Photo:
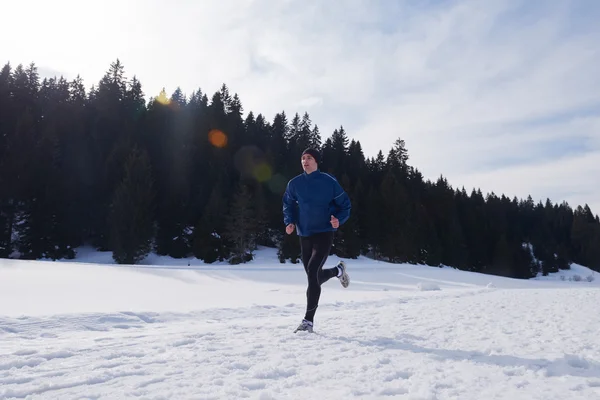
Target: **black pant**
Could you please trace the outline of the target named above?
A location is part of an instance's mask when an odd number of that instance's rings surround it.
[[[322,268],[328,257],[333,241],[334,232],[324,232],[305,237],[301,237],[300,240],[302,259],[308,280],[307,297],[307,305],[305,319],[312,322],[317,308],[321,292],[321,285],[333,277],[336,277],[338,273],[338,267],[326,269]]]

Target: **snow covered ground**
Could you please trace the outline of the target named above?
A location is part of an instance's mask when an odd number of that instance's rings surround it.
[[[273,249],[262,249],[253,263],[237,266],[203,264],[197,260],[175,260],[152,256],[141,266],[128,267],[112,265],[110,253],[81,252],[77,260],[61,262],[0,260],[0,399],[307,399],[478,399],[600,399],[600,316],[600,276],[592,282],[568,280],[575,274],[585,278],[593,273],[580,265],[561,274],[528,281],[521,281],[442,268],[384,264],[365,259],[348,261],[352,285],[344,290],[336,278],[325,284],[315,322],[315,334],[292,333],[304,314],[305,278],[301,265],[278,263]],[[327,263],[332,266],[338,259],[332,256]]]

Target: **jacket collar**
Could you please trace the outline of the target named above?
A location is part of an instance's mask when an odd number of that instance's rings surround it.
[[[315,177],[320,174],[321,171],[318,167],[316,170],[309,174],[305,171],[303,171],[303,175],[307,178],[311,179]]]

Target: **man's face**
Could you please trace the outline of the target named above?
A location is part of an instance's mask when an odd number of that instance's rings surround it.
[[[309,173],[314,172],[317,168],[317,164],[315,159],[309,154],[304,154],[301,159],[302,166],[305,172]]]

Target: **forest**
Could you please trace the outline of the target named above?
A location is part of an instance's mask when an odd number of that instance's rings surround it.
[[[41,79],[35,64],[13,66],[8,62],[0,71],[0,257],[30,259],[72,259],[81,245],[88,245],[102,251],[111,251],[117,263],[136,264],[152,253],[174,257],[195,257],[208,263],[223,261],[236,265],[250,261],[257,246],[277,247],[280,262],[300,262],[298,236],[284,234],[282,199],[288,180],[301,173],[300,154],[310,145],[322,151],[321,170],[335,176],[352,200],[351,218],[337,232],[331,254],[352,259],[362,255],[387,262],[421,264],[432,267],[450,266],[458,269],[524,279],[569,268],[571,263],[579,263],[600,272],[600,220],[587,205],[570,205],[562,201],[523,199],[450,186],[445,178],[425,179],[416,166],[410,166],[408,149],[400,136],[390,149],[383,149],[374,157],[365,157],[359,142],[350,138],[342,123],[332,132],[320,132],[317,122],[302,110],[282,111],[270,118],[256,111],[244,111],[241,98],[224,83],[213,95],[199,88],[187,96],[179,89],[147,99],[137,76],[127,77],[123,63],[118,60],[110,64],[102,79],[87,89],[81,76],[69,81],[62,77]]]

